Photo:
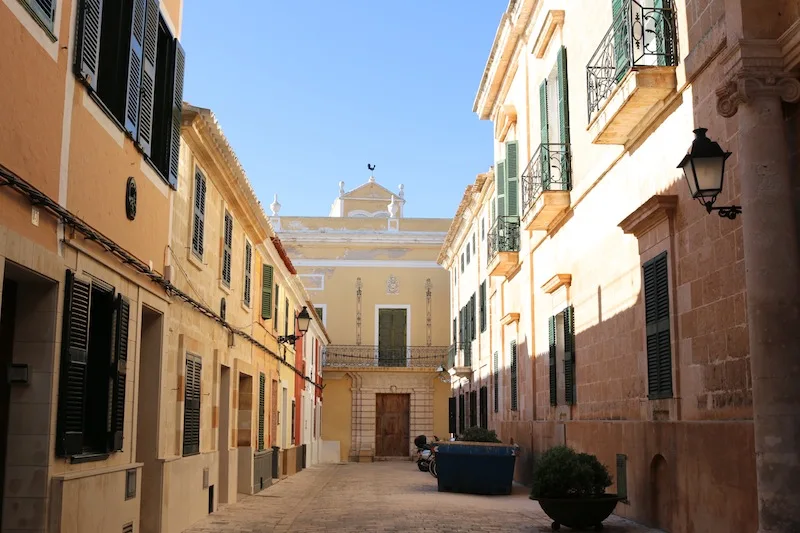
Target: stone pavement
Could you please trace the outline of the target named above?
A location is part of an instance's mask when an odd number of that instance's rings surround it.
[[[436,479],[429,474],[419,471],[414,462],[398,462],[348,463],[313,466],[266,489],[256,495],[244,497],[235,504],[223,506],[215,513],[195,524],[186,533],[346,532],[518,532],[550,532],[550,521],[535,502],[528,498],[528,488],[516,485],[511,496],[479,496],[438,492]],[[658,530],[643,527],[613,515],[605,523],[605,531],[611,533],[659,533]]]

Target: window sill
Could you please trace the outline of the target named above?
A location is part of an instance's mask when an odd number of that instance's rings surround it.
[[[232,294],[232,290],[229,284],[227,286],[226,283],[221,279],[219,279],[219,288],[229,296]]]
[[[243,301],[240,302],[242,309],[249,313],[252,312],[252,305],[247,303]]]
[[[191,457],[195,456],[200,455],[200,452],[198,451],[194,452],[184,452],[182,455],[182,457],[186,458],[187,457]]]
[[[187,258],[190,264],[191,264],[196,268],[201,271],[205,269],[205,264],[202,257],[198,257],[192,249],[190,245],[187,249]]]
[[[84,454],[74,455],[69,457],[70,464],[80,464],[107,460],[111,455],[108,453],[82,453]]]

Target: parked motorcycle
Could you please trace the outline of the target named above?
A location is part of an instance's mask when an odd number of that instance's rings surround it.
[[[417,445],[417,465],[420,471],[426,472],[430,472],[430,466],[434,459],[433,444],[428,444],[426,435],[420,435],[413,440],[416,447]],[[439,441],[438,437],[434,436],[434,442]]]

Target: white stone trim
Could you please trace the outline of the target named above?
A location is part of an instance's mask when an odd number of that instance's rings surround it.
[[[396,260],[358,260],[336,259],[293,259],[292,262],[295,267],[371,267],[394,268],[419,268],[442,269],[443,267],[434,261],[408,260],[410,261]]]
[[[327,304],[320,303],[316,303],[312,301],[313,307],[317,308],[321,308],[323,311],[322,323],[323,327],[326,327],[326,323],[328,315],[327,308]]]
[[[406,343],[407,353],[406,351],[407,363],[410,359],[410,352],[407,348],[411,346],[411,316],[411,304],[376,304],[375,306],[374,319],[374,346],[379,346],[379,309],[405,309],[407,313],[406,316]],[[378,350],[376,350],[375,358],[377,365]]]
[[[1,0],[7,7],[34,39],[56,63],[58,59],[59,46],[70,42],[68,31],[67,39],[63,40],[59,39],[58,31],[61,25],[64,2],[56,2],[52,35],[40,25],[31,13],[22,4],[20,0]],[[72,73],[71,65],[67,70]],[[54,36],[55,40],[51,37]]]
[[[297,275],[300,279],[306,291],[323,291],[325,288],[325,274],[302,274],[298,273]],[[318,286],[310,286],[303,278],[318,278],[320,281]],[[292,264],[297,264],[294,260]]]

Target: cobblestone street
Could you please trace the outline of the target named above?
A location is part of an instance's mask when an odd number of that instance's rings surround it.
[[[528,498],[528,489],[516,485],[513,495],[488,497],[438,492],[436,480],[427,473],[419,472],[413,462],[377,462],[366,464],[353,463],[312,467],[280,482],[254,496],[245,497],[235,504],[225,506],[187,530],[191,533],[255,533],[278,532],[404,532],[408,531],[465,532],[550,532],[550,521],[535,502]],[[605,531],[615,533],[658,533],[656,531],[617,517],[605,521]]]

